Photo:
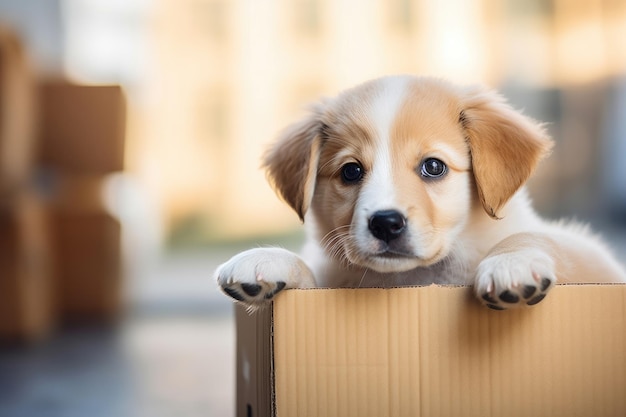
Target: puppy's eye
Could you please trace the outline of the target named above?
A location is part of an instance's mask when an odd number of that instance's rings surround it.
[[[438,178],[443,176],[447,171],[447,167],[444,162],[438,159],[434,158],[428,158],[423,161],[421,168],[421,175],[426,178]]]
[[[353,184],[359,182],[362,178],[364,174],[364,171],[360,164],[352,162],[353,163],[348,163],[344,165],[341,169],[341,177],[345,184]]]

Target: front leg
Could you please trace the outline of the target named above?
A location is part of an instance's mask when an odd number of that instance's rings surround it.
[[[237,254],[228,261],[217,268],[215,275],[216,280],[222,291],[234,299],[251,307],[257,307],[266,304],[280,291],[287,288],[309,288],[317,286],[312,272],[300,257],[290,251],[279,248],[256,248]]]
[[[556,282],[555,264],[549,240],[544,240],[542,236],[528,233],[522,233],[508,237],[495,246],[481,262],[478,267],[474,289],[477,296],[487,307],[498,310],[537,304],[544,299]]]

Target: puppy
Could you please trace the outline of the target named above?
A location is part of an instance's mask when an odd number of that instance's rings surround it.
[[[281,248],[256,248],[236,255],[217,269],[215,276],[221,289],[229,296],[253,308],[264,305],[284,288],[337,287],[383,287],[437,284],[473,285],[476,296],[487,306],[496,310],[538,304],[558,282],[626,282],[626,274],[602,243],[581,225],[545,222],[532,209],[524,185],[540,160],[548,154],[553,144],[541,125],[513,110],[499,95],[481,88],[461,88],[437,79],[402,76],[375,79],[315,105],[306,118],[287,129],[263,158],[270,179],[280,195],[308,226],[308,240],[301,257]]]

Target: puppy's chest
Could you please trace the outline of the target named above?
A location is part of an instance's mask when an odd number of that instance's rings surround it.
[[[390,287],[413,286],[419,286],[435,284],[448,285],[467,285],[471,283],[473,275],[471,266],[460,263],[452,263],[448,261],[425,268],[417,268],[406,272],[390,273],[378,273],[370,270],[364,273],[359,287]]]

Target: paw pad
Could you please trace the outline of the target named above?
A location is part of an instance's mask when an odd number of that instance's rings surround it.
[[[248,295],[252,297],[254,297],[258,295],[261,291],[262,290],[262,286],[258,284],[241,283],[240,285],[242,290]]]
[[[484,305],[492,309],[501,310],[526,306],[532,306],[542,301],[556,282],[555,267],[553,259],[542,250],[534,248],[523,248],[515,251],[502,253],[486,257],[478,265],[474,290],[476,295]]]
[[[233,282],[220,286],[224,293],[235,300],[249,304],[255,304],[264,301],[270,300],[278,293],[286,287],[286,283],[283,281],[272,282],[260,281],[260,283],[247,283]]]
[[[238,301],[245,301],[245,299],[236,289],[228,287],[224,287],[222,288],[225,294]]]
[[[513,285],[509,288],[503,290],[498,293],[492,288],[488,291],[481,294],[480,298],[487,307],[494,310],[505,310],[509,308],[523,306],[523,305],[532,306],[537,304],[543,300],[546,296],[548,291],[552,286],[554,282],[552,279],[545,277],[541,278],[535,277],[536,285],[531,284],[521,285]]]
[[[534,305],[538,303],[544,299],[546,295],[545,293],[543,294],[541,294],[533,298],[525,303],[528,305]]]

